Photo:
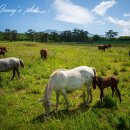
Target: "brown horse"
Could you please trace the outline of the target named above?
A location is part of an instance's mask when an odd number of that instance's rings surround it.
[[[130,55],[130,50],[129,52],[129,57]]]
[[[5,54],[4,50],[0,49],[0,55],[3,55],[5,58]]]
[[[0,47],[0,49],[4,51],[4,52],[8,52],[7,51],[6,47]]]
[[[101,50],[105,51],[106,47],[108,50],[108,46],[106,45],[98,45],[98,49]]]
[[[120,103],[121,101],[121,95],[119,90],[117,86],[119,82],[119,81],[116,77],[112,76],[111,76],[107,78],[102,78],[98,76],[95,76],[93,79],[93,83],[92,81],[93,85],[93,88],[96,89],[95,85],[96,87],[96,84],[99,88],[101,93],[100,96],[100,100],[102,104],[102,99],[104,96],[103,92],[104,88],[111,87],[112,93],[112,98],[114,95],[114,90],[116,90],[119,97]]]
[[[41,49],[40,52],[41,58],[45,57],[43,58],[46,59],[47,59],[48,54],[47,49]]]

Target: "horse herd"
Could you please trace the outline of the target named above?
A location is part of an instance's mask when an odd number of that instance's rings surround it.
[[[43,105],[45,109],[45,114],[49,115],[48,114],[50,113],[51,101],[50,103],[52,92],[54,89],[56,92],[56,110],[58,109],[59,99],[59,93],[62,93],[66,102],[67,108],[69,108],[69,106],[67,94],[68,91],[72,91],[78,89],[79,89],[85,85],[87,90],[87,100],[85,103],[88,107],[89,103],[91,103],[93,98],[92,96],[91,83],[93,87],[95,90],[97,85],[98,86],[100,90],[100,101],[102,104],[102,100],[104,96],[103,92],[104,88],[111,87],[112,92],[112,96],[114,95],[114,91],[116,90],[120,101],[121,103],[121,95],[119,90],[117,86],[119,82],[119,81],[116,77],[112,76],[109,77],[105,79],[106,78],[102,78],[96,75],[96,69],[92,67],[84,66],[80,66],[72,69],[59,69],[54,72],[51,74],[48,82],[45,88],[44,95],[39,101],[42,102]],[[13,75],[11,79],[13,79],[15,75],[16,71],[18,75],[19,78],[20,76],[19,68],[20,66],[24,67],[24,62],[20,59],[13,57],[8,58],[0,59],[0,72],[5,72],[11,70],[13,71]],[[47,59],[47,49],[41,49],[40,52],[41,58]],[[1,46],[0,50],[0,54],[7,52],[6,48],[4,47],[2,48]],[[102,45],[101,47],[101,45],[97,47],[100,48],[104,46]]]

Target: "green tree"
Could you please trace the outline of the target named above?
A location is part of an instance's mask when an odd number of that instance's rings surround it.
[[[10,41],[16,41],[17,39],[17,30],[14,30],[10,31]]]
[[[9,29],[5,29],[4,36],[4,40],[10,41],[10,34],[11,30]]]
[[[59,37],[58,33],[54,32],[51,32],[50,36],[50,40],[53,41],[58,42],[60,40]]]
[[[108,30],[110,31],[106,32],[106,36],[111,39],[115,38],[118,34],[118,32],[114,32],[113,30]]]
[[[29,29],[26,33],[26,34],[28,38],[28,40],[33,42],[34,40],[35,34],[35,30]]]
[[[95,35],[92,37],[93,41],[100,41],[101,37],[99,35]]]
[[[39,42],[47,42],[48,41],[48,37],[49,37],[48,33],[40,32],[39,32],[35,34],[35,40]]]

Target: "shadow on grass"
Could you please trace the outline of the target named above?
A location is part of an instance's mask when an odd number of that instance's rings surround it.
[[[53,119],[54,118],[59,119],[63,121],[66,117],[72,117],[76,115],[82,113],[80,112],[85,112],[90,108],[83,103],[79,105],[78,108],[72,110],[68,110],[66,109],[57,111],[53,111],[47,116],[44,114],[42,114],[38,116],[31,121],[32,123],[43,122],[48,121],[46,120]]]
[[[99,101],[95,104],[94,104],[93,108],[106,108],[117,109],[117,101],[113,99],[113,98],[109,96],[105,96],[103,100],[103,101],[102,105],[100,101]]]

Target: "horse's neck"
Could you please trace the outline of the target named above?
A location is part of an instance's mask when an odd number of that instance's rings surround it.
[[[53,85],[54,84],[51,83],[47,84],[45,91],[44,98],[46,101],[50,102],[51,97],[53,89]]]

